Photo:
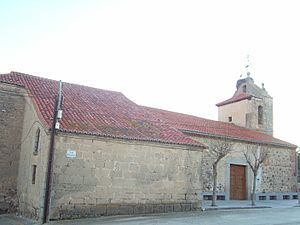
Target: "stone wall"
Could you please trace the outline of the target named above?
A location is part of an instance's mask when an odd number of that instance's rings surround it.
[[[230,197],[230,164],[242,165],[247,167],[246,176],[247,196],[250,198],[253,176],[252,172],[245,160],[243,153],[247,148],[257,148],[261,151],[269,151],[269,156],[259,171],[257,179],[257,192],[273,192],[296,192],[296,166],[295,149],[283,148],[268,145],[268,146],[252,144],[244,142],[232,141],[233,151],[220,161],[218,167],[218,192],[224,192]],[[203,186],[202,187],[203,192],[212,192],[212,159],[209,155],[208,149],[203,153],[202,161],[201,178]],[[209,145],[212,142],[214,142],[219,139],[196,136],[190,136],[194,139],[200,141]]]
[[[27,96],[26,98],[23,130],[22,137],[23,143],[22,141],[21,149],[18,182],[19,211],[21,215],[38,220],[41,220],[43,215],[46,171],[48,159],[49,143],[50,138],[48,132],[43,126],[36,111],[31,97]],[[35,180],[33,183],[33,167],[36,166]],[[36,143],[37,139],[37,132],[38,128],[40,131],[39,143]]]
[[[219,162],[218,167],[217,191],[222,193],[222,192],[226,193],[226,196],[230,196],[230,165],[232,164],[246,166],[247,168],[247,164],[245,160],[242,152],[245,148],[245,145],[237,142],[231,142],[232,146],[232,151]],[[215,159],[214,157],[211,157],[209,150],[206,150],[204,155],[203,155],[201,180],[203,180],[203,185],[202,190],[205,192],[212,192],[213,185],[212,174],[213,170],[212,169],[212,165]],[[247,197],[250,197],[251,182],[252,176],[251,170],[247,169],[246,174]],[[212,138],[195,137],[193,138],[209,145],[220,140]]]
[[[20,87],[8,84],[0,83],[0,212],[12,211],[16,210],[17,204],[17,181],[19,162],[19,157],[20,151],[23,120],[24,110],[24,96],[23,98],[24,89]]]
[[[192,210],[198,207],[201,188],[201,161],[202,149],[172,145],[133,141],[122,141],[114,139],[104,139],[88,136],[59,134],[55,156],[54,177],[54,191],[52,199],[51,219],[57,219],[109,215],[122,214],[151,213]]]
[[[291,149],[277,148],[273,148],[270,152],[270,156],[265,163],[262,169],[263,173],[260,192],[296,192],[296,154],[295,150]]]

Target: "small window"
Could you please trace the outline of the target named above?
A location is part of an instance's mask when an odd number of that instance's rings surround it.
[[[232,116],[231,116],[229,117],[228,118],[228,122],[232,122]]]
[[[212,195],[204,195],[203,198],[203,200],[212,200]]]
[[[266,196],[259,196],[259,200],[266,200]]]
[[[225,196],[223,195],[217,195],[217,200],[225,200]]]
[[[293,195],[292,199],[293,197],[293,201],[294,200],[298,199],[298,195]]]
[[[38,128],[36,132],[34,145],[34,149],[33,154],[36,155],[38,154],[39,147],[40,141],[40,129]]]
[[[36,180],[36,172],[37,166],[36,165],[32,165],[32,184],[35,184]]]
[[[246,93],[247,91],[247,86],[245,84],[243,87],[243,93]]]
[[[290,200],[290,196],[288,195],[283,195],[283,200]]]
[[[261,125],[263,124],[263,108],[264,107],[260,106],[258,108],[258,124]]]

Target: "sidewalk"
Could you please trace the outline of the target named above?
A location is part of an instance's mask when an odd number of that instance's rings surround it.
[[[242,200],[240,201],[236,200],[232,200],[224,201],[220,200],[216,202],[217,206],[211,206],[211,201],[203,201],[202,208],[202,210],[216,210],[235,209],[239,209],[260,208],[286,208],[300,206],[299,204],[298,206],[298,200],[264,200],[256,201],[256,205],[254,206],[251,205],[251,200]]]
[[[251,202],[250,200],[238,201],[225,201],[219,200],[216,207],[212,207],[211,205],[211,201],[204,201],[202,205],[202,211],[219,210],[242,209],[247,209],[254,208],[252,209],[267,208],[286,208],[299,207],[300,205],[298,205],[298,200],[272,200],[274,201],[266,200],[257,201],[255,206],[251,206]],[[4,214],[5,215],[0,215],[0,225],[39,225],[42,224],[36,221],[16,216],[12,215]],[[129,216],[126,216],[127,219],[131,218],[130,214]],[[108,217],[104,217],[108,219],[110,218]],[[54,222],[55,225],[58,222]]]
[[[0,225],[38,225],[41,224],[36,221],[21,217],[13,215],[5,214],[1,215],[0,216]]]

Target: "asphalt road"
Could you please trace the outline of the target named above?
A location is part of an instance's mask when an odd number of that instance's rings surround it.
[[[189,224],[212,225],[300,225],[300,207],[293,207],[289,208],[255,209],[225,210],[209,211],[165,214],[148,216],[128,217],[107,217],[92,219],[88,219],[68,221],[52,222],[49,224],[54,225],[101,225],[105,224],[110,225],[157,225],[161,224],[178,225]]]
[[[59,221],[53,221],[47,224],[50,225],[158,225],[162,224],[175,225],[195,224],[204,225],[300,225],[300,207],[290,207],[286,208],[274,208],[252,209],[217,210],[209,211],[185,212],[155,215],[141,216],[126,216],[104,217],[88,219],[84,219]],[[8,215],[0,215],[0,225],[36,225],[40,224],[35,221]]]

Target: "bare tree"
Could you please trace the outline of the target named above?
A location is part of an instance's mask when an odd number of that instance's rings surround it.
[[[221,140],[213,142],[209,145],[209,153],[213,159],[213,189],[212,202],[212,206],[216,206],[216,201],[217,197],[216,193],[217,185],[217,177],[218,175],[217,170],[218,164],[222,158],[224,158],[228,153],[232,151],[232,144],[229,142],[225,140]]]
[[[252,206],[256,205],[255,204],[255,200],[256,184],[257,177],[258,171],[261,165],[264,163],[268,156],[268,152],[267,149],[262,149],[258,147],[253,147],[247,146],[247,150],[248,151],[244,152],[244,156],[248,165],[253,173],[253,183],[251,196]]]

